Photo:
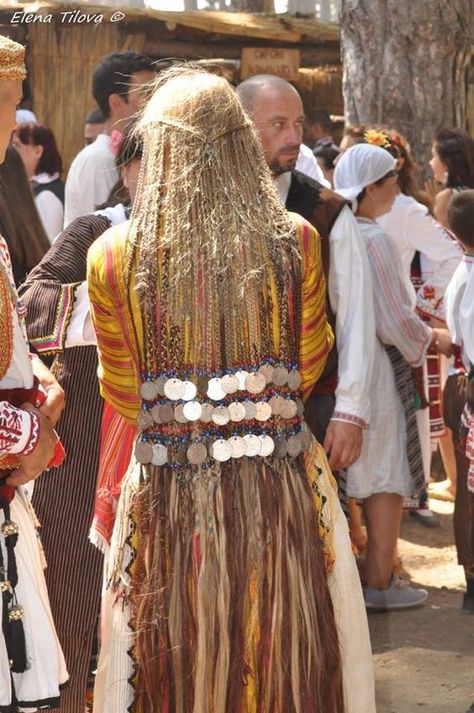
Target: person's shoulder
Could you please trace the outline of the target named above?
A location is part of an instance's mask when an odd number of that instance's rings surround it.
[[[110,148],[110,137],[100,134],[94,142],[84,147],[76,156],[72,161],[69,173],[82,169],[89,165],[104,162],[113,162],[115,160]]]

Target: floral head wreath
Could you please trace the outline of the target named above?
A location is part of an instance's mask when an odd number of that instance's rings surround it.
[[[368,144],[378,146],[382,148],[388,148],[391,142],[389,136],[383,131],[378,130],[374,129],[370,129],[365,132],[364,137],[364,142]]]

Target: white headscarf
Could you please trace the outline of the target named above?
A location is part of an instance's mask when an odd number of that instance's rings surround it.
[[[380,179],[396,167],[396,159],[385,149],[369,144],[357,144],[344,152],[337,161],[334,174],[334,184],[336,192],[347,199],[353,201],[353,206],[357,196],[362,192],[364,188]]]

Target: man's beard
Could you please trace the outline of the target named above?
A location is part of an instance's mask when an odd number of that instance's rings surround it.
[[[269,164],[269,168],[274,176],[278,176],[284,173],[288,172],[293,171],[296,165],[298,159],[298,155],[293,159],[285,159],[277,155]]]

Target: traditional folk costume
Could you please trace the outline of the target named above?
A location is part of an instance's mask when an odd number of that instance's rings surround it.
[[[374,349],[374,318],[369,269],[357,224],[345,200],[310,178],[297,171],[281,175],[276,181],[280,195],[288,210],[300,214],[316,228],[322,239],[322,256],[327,285],[327,313],[336,335],[336,341],[323,373],[315,386],[306,406],[306,418],[317,439],[322,443],[330,420],[346,421],[366,429],[369,423],[370,405],[368,396]]]
[[[348,469],[347,490],[350,496],[362,499],[377,493],[394,493],[404,496],[416,495],[424,485],[424,477],[415,410],[416,391],[411,368],[419,366],[424,362],[433,332],[415,313],[414,293],[408,278],[404,272],[399,255],[392,242],[376,222],[363,218],[357,218],[371,268],[375,314],[376,347],[372,381],[370,388],[371,412],[370,429],[365,433],[361,457]],[[335,182],[338,193],[354,201],[366,186],[385,176],[395,165],[395,161],[388,152],[377,151],[377,155],[363,149],[374,149],[361,145],[343,165],[337,164]]]
[[[458,563],[466,567],[474,567],[474,528],[470,522],[474,516],[474,309],[474,256],[465,253],[446,290],[445,301],[446,319],[453,343],[460,347],[460,353],[455,366],[456,370],[448,378],[445,389],[445,414],[448,426],[452,429],[456,455],[457,477],[455,508],[453,520]]]
[[[316,232],[295,215],[293,224],[282,208],[255,135],[232,89],[223,79],[186,67],[164,73],[139,125],[144,137],[144,155],[132,223],[111,229],[90,249],[88,281],[99,351],[101,389],[105,399],[139,431],[135,451],[123,486],[108,560],[102,644],[95,691],[95,713],[212,711],[216,713],[337,713],[375,710],[369,639],[361,591],[347,530],[324,454],[304,422],[301,394],[307,394],[322,370],[333,338],[324,313],[325,287]]]
[[[38,443],[40,425],[38,417],[19,408],[26,401],[38,406],[44,396],[36,386],[23,321],[24,312],[16,295],[8,249],[4,240],[0,237],[0,332],[2,344],[0,355],[0,594],[0,712],[5,713],[49,707],[58,703],[60,688],[68,679],[63,657],[53,624],[43,572],[44,562],[37,535],[35,517],[24,488],[10,486],[4,481],[12,469],[18,467],[17,455],[29,455]],[[24,47],[0,36],[0,80],[20,80],[25,77],[24,60]]]
[[[41,536],[48,563],[46,577],[52,610],[70,674],[70,685],[61,698],[61,711],[68,713],[82,713],[85,707],[87,684],[99,610],[103,559],[100,553],[88,540],[95,498],[103,406],[97,383],[97,353],[94,334],[90,320],[85,282],[88,249],[95,240],[113,224],[108,215],[90,215],[76,220],[60,234],[48,253],[31,273],[22,287],[22,299],[27,309],[27,326],[29,339],[40,355],[54,358],[53,370],[66,395],[66,407],[58,426],[58,432],[69,455],[62,466],[34,485],[33,503],[41,524]]]
[[[377,221],[392,240],[401,257],[403,269],[406,275],[411,275],[416,292],[416,306],[418,311],[428,322],[432,318],[444,321],[443,299],[446,288],[463,254],[458,244],[447,230],[430,216],[426,207],[410,196],[399,194],[396,198],[390,212],[380,217]],[[430,478],[430,472],[432,447],[445,432],[441,401],[443,387],[441,369],[441,357],[435,350],[429,349],[424,367],[424,386],[429,402],[429,409],[420,409],[416,412],[422,446],[423,462],[426,483]],[[414,269],[414,260],[418,253],[419,259]]]

